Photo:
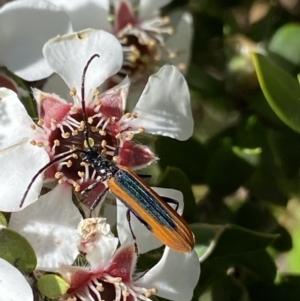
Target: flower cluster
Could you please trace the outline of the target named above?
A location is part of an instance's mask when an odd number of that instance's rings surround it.
[[[139,1],[125,0],[114,1],[113,10],[113,15],[110,15],[110,0],[97,1],[93,0],[78,0],[70,2],[55,0],[41,0],[37,2],[33,0],[17,0],[3,6],[0,10],[0,22],[1,28],[9,28],[9,36],[5,30],[0,32],[1,43],[0,52],[0,64],[6,67],[20,77],[26,80],[31,81],[47,78],[54,70],[43,57],[41,49],[50,38],[58,34],[64,34],[89,28],[104,30],[115,35],[122,45],[124,59],[117,75],[110,79],[109,87],[120,82],[124,77],[129,76],[135,88],[141,91],[140,84],[144,85],[151,74],[156,71],[154,66],[161,66],[166,63],[171,63],[184,72],[189,62],[192,31],[190,14],[184,11],[177,11],[163,17],[159,16],[160,8],[170,2],[170,0],[143,0]],[[58,84],[54,78],[48,82],[47,90],[52,92],[53,84]],[[10,23],[11,19],[22,20],[22,26],[17,22]],[[31,33],[29,40],[27,32]]]
[[[42,49],[48,66],[63,79],[70,91],[69,95],[50,94],[34,88],[32,92],[37,104],[38,118],[36,122],[30,118],[15,92],[5,88],[0,88],[1,133],[0,146],[0,163],[8,172],[0,174],[2,193],[0,199],[0,211],[12,212],[7,227],[11,231],[15,231],[25,237],[32,247],[37,257],[34,274],[37,278],[40,273],[51,272],[61,276],[68,288],[59,295],[65,300],[119,300],[123,299],[148,300],[152,294],[174,300],[190,300],[200,272],[198,258],[195,252],[180,253],[166,247],[160,261],[146,273],[135,273],[138,251],[141,255],[162,245],[152,234],[149,227],[141,226],[141,218],[132,214],[129,224],[125,217],[129,209],[117,198],[113,218],[116,222],[118,239],[111,233],[110,227],[103,218],[88,219],[86,208],[90,208],[98,197],[107,191],[107,184],[92,165],[84,161],[81,154],[91,150],[115,166],[127,167],[133,170],[142,168],[158,160],[148,146],[140,144],[136,136],[145,133],[167,136],[183,141],[191,136],[193,127],[188,87],[181,73],[173,66],[165,66],[158,72],[150,77],[144,90],[132,112],[126,112],[126,103],[130,82],[127,77],[114,87],[104,90],[101,86],[106,80],[117,74],[122,66],[123,50],[117,38],[105,31],[85,30],[79,32],[56,37],[48,41]],[[19,283],[26,300],[33,300],[31,289],[21,274],[2,258],[0,276],[4,272]],[[181,215],[183,208],[183,197],[181,193],[171,189],[153,188],[153,193],[173,199],[178,203],[177,210]],[[71,266],[74,261],[78,263],[78,256],[84,257],[89,265],[84,267]],[[0,283],[0,295],[11,297],[11,285],[3,288]],[[175,277],[178,262],[182,262],[182,272],[187,276]],[[81,237],[79,245],[75,228],[79,223],[78,230]],[[74,205],[74,194],[80,202]]]

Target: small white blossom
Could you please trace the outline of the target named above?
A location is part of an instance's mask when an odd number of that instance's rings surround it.
[[[200,265],[197,255],[194,251],[190,253],[180,253],[173,251],[166,247],[162,257],[156,265],[144,274],[136,274],[135,271],[137,256],[134,244],[122,245],[117,249],[118,239],[113,236],[103,218],[89,219],[82,222],[79,226],[79,232],[82,233],[79,245],[89,263],[87,267],[62,266],[58,271],[71,286],[63,300],[70,300],[72,297],[82,301],[95,300],[109,300],[114,296],[114,300],[119,301],[124,299],[150,301],[153,294],[170,300],[179,301],[190,301],[193,295],[193,290],[197,284],[200,273]]]

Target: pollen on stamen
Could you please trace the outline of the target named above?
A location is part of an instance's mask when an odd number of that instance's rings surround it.
[[[151,289],[152,294],[157,294],[158,290],[158,289],[154,287],[154,288]]]
[[[59,146],[60,145],[60,141],[57,139],[56,138],[53,142],[53,143],[55,146]]]
[[[132,114],[133,118],[138,118],[138,113],[136,112]]]
[[[65,175],[61,172],[56,172],[54,176],[55,178],[59,180],[60,179]]]
[[[168,16],[163,16],[165,17],[161,17],[161,21],[163,24],[167,24],[170,23],[170,17]]]
[[[69,93],[72,97],[76,96],[77,92],[76,88],[74,87],[70,89]]]
[[[75,114],[78,113],[78,108],[77,108],[73,106],[70,111],[71,114]]]
[[[145,128],[143,127],[139,127],[138,130],[139,133],[141,133],[145,132]]]
[[[73,130],[75,131],[72,131],[71,135],[72,133],[72,136],[74,136],[78,135],[78,130]]]
[[[76,182],[74,182],[73,185],[75,192],[79,192],[80,190],[80,185]]]
[[[71,160],[68,160],[66,165],[69,169],[73,164]]]
[[[104,286],[103,288],[102,283],[100,286],[100,284],[96,286],[96,288],[99,292],[103,292],[104,290]]]
[[[102,140],[101,142],[101,146],[103,149],[106,148],[107,143],[106,140]]]
[[[85,174],[84,172],[78,171],[78,175],[80,178],[84,178]]]
[[[169,35],[173,35],[174,33],[174,28],[171,26],[167,28],[167,32]]]
[[[88,117],[88,123],[91,124],[93,123],[93,118],[92,117]]]
[[[54,118],[51,118],[51,123],[56,124],[57,122],[58,121]]]
[[[92,125],[91,130],[93,133],[98,132],[99,129],[95,126],[93,126]]]
[[[33,125],[30,125],[31,129],[35,130],[36,129],[36,125],[35,124],[31,124]]]
[[[121,283],[122,283],[122,278],[121,277],[117,277],[113,279],[115,280],[113,282],[118,284]]]
[[[112,160],[114,163],[118,163],[119,159],[119,157],[117,156],[113,156]]]
[[[93,93],[94,96],[96,96],[100,94],[100,91],[97,89],[95,89]]]
[[[70,137],[70,133],[68,132],[65,132],[61,133],[61,136],[65,139],[69,138]]]
[[[157,290],[158,291],[156,288],[152,288],[152,289],[147,290],[144,292],[144,296],[148,298],[155,294],[157,294]]]
[[[72,153],[72,157],[75,159],[78,159],[78,155],[74,153],[73,155]]]
[[[169,52],[168,56],[170,57],[168,58],[175,58],[176,57],[176,53],[173,51],[174,52]]]
[[[105,130],[100,129],[99,132],[99,133],[101,136],[105,136],[107,134]]]
[[[36,144],[38,147],[43,147],[44,145],[45,144],[41,141],[37,141]]]
[[[85,127],[84,121],[81,121],[79,126],[78,129],[79,131],[83,131]]]
[[[30,144],[35,145],[36,145],[36,140],[32,140],[31,139]]]
[[[58,180],[58,184],[63,184],[67,181],[65,180],[67,179],[63,178]]]
[[[186,64],[182,63],[181,63],[177,65],[177,68],[181,71],[187,70],[186,69]]]
[[[37,123],[39,126],[43,126],[44,124],[44,120],[43,119],[39,119]]]
[[[102,156],[106,157],[107,151],[106,149],[102,149],[101,154]]]
[[[128,132],[125,137],[126,137],[127,140],[132,140],[133,136],[134,138],[134,133],[132,132]]]

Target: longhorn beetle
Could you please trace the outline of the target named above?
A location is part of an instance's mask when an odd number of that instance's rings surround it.
[[[194,246],[194,236],[185,220],[171,207],[153,190],[132,171],[127,167],[123,166],[119,166],[112,160],[107,159],[91,146],[93,139],[89,137],[90,129],[90,125],[88,121],[85,104],[85,76],[88,68],[93,59],[101,56],[94,54],[89,60],[84,68],[82,77],[81,88],[81,98],[82,112],[84,124],[84,136],[86,149],[76,149],[55,158],[38,171],[31,181],[27,188],[20,203],[21,208],[32,185],[39,175],[53,164],[63,159],[68,155],[78,153],[83,161],[88,164],[95,170],[98,175],[97,181],[81,192],[82,194],[91,190],[101,183],[106,183],[106,187],[98,196],[92,205],[90,210],[93,210],[102,199],[108,190],[121,200],[128,209],[127,213],[127,217],[132,235],[135,239],[130,222],[130,213],[134,214],[140,222],[146,226],[162,243],[175,250],[181,252],[191,252]],[[116,151],[120,148],[117,146]]]

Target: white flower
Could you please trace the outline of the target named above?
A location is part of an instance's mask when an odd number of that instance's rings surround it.
[[[190,47],[192,36],[192,19],[189,13],[181,11],[177,11],[165,17],[159,17],[159,9],[170,2],[170,0],[142,0],[138,1],[122,0],[114,1],[114,24],[109,23],[110,0],[75,0],[71,1],[51,0],[18,0],[5,4],[0,11],[0,28],[5,29],[0,31],[0,65],[6,66],[10,70],[22,78],[31,81],[48,77],[53,72],[42,56],[42,47],[47,40],[59,34],[61,35],[73,31],[77,31],[89,28],[104,30],[115,34],[123,45],[124,59],[123,67],[119,73],[119,79],[125,75],[129,75],[134,82],[142,80],[144,84],[149,75],[156,71],[152,66],[160,66],[166,63],[170,63],[177,66],[181,70],[185,70],[189,62],[190,56]]]
[[[70,285],[68,292],[64,298],[76,298],[80,300],[109,300],[112,298],[117,301],[123,300],[123,298],[136,301],[140,300],[149,301],[152,295],[156,295],[170,300],[187,301],[191,300],[193,294],[193,290],[197,284],[200,273],[200,265],[197,255],[194,251],[190,253],[180,253],[173,251],[166,247],[162,257],[158,263],[146,273],[140,274],[135,274],[135,269],[137,258],[136,250],[133,244],[123,245],[116,250],[118,241],[110,231],[109,226],[105,224],[105,218],[84,220],[79,226],[79,233],[83,233],[79,245],[89,263],[88,267],[63,266],[58,271]]]
[[[74,30],[76,31],[88,28],[101,29],[113,33],[119,40],[122,45],[124,54],[124,61],[121,69],[117,76],[114,77],[114,83],[119,83],[127,74],[130,78],[132,83],[139,83],[133,87],[137,89],[136,93],[140,93],[148,78],[158,67],[168,63],[176,66],[182,71],[186,71],[190,58],[190,49],[192,38],[192,17],[188,12],[180,11],[172,12],[169,16],[159,17],[160,9],[172,0],[119,0],[111,1],[114,5],[113,16],[110,16],[110,6],[109,0],[78,0],[70,2],[57,0],[48,0],[53,4],[60,8],[68,14]],[[82,18],[83,15],[88,15],[90,18]],[[108,19],[115,20],[111,23]]]
[[[37,263],[36,270],[54,271],[62,264],[72,264],[78,255],[78,251],[76,249],[78,237],[75,229],[82,218],[78,210],[71,200],[71,190],[64,184],[62,185],[57,185],[54,189],[40,197],[38,201],[19,212],[12,213],[9,223],[9,228],[16,231],[26,238],[34,249],[37,259]]]
[[[53,72],[43,57],[42,53],[42,49],[47,40],[58,34],[63,34],[73,31],[66,13],[47,1],[41,0],[19,0],[17,1],[12,1],[4,5],[0,10],[0,66],[4,66],[17,75],[25,80],[32,81],[48,77]]]
[[[91,121],[92,131],[91,136],[100,152],[112,157],[116,146],[120,144],[120,158],[122,164],[131,166],[131,159],[136,167],[151,163],[156,157],[144,146],[129,144],[134,135],[143,131],[153,134],[158,134],[182,140],[188,139],[191,135],[193,130],[193,124],[188,87],[183,77],[175,67],[166,66],[150,78],[137,104],[132,113],[123,115],[129,83],[127,79],[117,87],[99,94],[96,88],[120,69],[122,61],[122,49],[116,38],[103,31],[86,30],[82,32],[55,38],[49,41],[44,48],[44,55],[51,68],[61,76],[70,89],[73,103],[64,100],[54,94],[48,94],[34,89],[34,95],[37,101],[40,120],[37,125],[30,118],[14,92],[0,87],[0,108],[1,112],[0,125],[0,163],[3,168],[0,178],[2,192],[0,200],[0,211],[18,211],[36,201],[39,196],[44,181],[57,180],[60,184],[67,183],[70,190],[81,191],[94,182],[97,176],[94,170],[81,163],[81,159],[68,154],[75,148],[84,149],[84,140],[82,120],[81,95],[81,83],[83,70],[91,57],[96,54],[101,55],[91,62],[85,76],[85,99],[88,117]],[[103,190],[104,185],[100,185],[87,196],[91,200],[95,200],[97,195]],[[27,188],[29,188],[23,207],[19,207],[20,202]],[[139,163],[135,153],[140,154],[144,157]],[[46,170],[45,174],[41,173],[33,179],[37,172]],[[50,167],[50,160],[57,160]]]
[[[0,257],[0,292],[1,300],[19,301],[21,295],[23,301],[34,301],[32,290],[30,286],[21,272],[12,265]]]

